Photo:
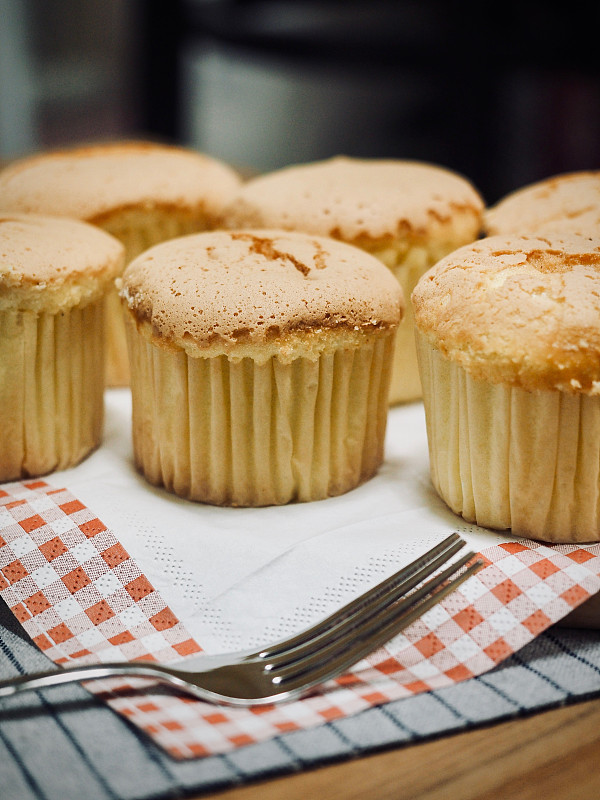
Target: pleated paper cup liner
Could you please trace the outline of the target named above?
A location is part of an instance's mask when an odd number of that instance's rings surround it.
[[[40,475],[78,463],[101,442],[104,409],[103,400],[104,333],[102,299],[81,307],[75,307],[59,314],[38,313],[10,309],[0,313],[0,360],[3,378],[0,382],[0,405],[2,409],[0,424],[0,479]]]
[[[299,357],[287,362],[276,356],[261,361],[248,357],[236,359],[223,355],[193,358],[182,351],[161,349],[137,333],[132,323],[128,328],[132,370],[133,444],[136,464],[150,483],[163,486],[181,497],[218,505],[263,506],[316,500],[345,493],[370,478],[382,464],[387,415],[387,398],[394,341],[394,332],[371,336],[360,346],[323,351],[317,358]]]
[[[553,542],[596,542],[600,537],[600,397],[547,390],[529,392],[522,389],[473,379],[463,368],[446,358],[419,334],[417,338],[423,386],[432,481],[437,491],[452,510],[478,525],[496,529],[511,529],[514,535]]]

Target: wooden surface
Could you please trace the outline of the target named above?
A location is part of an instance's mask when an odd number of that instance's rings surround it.
[[[222,800],[367,800],[527,800],[595,800],[600,797],[600,698],[494,725],[338,764],[202,796]]]
[[[557,624],[564,627],[575,627],[595,629],[600,629],[600,593],[597,593],[588,600],[579,606]]]

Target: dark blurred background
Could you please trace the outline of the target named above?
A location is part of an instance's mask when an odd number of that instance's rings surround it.
[[[600,5],[532,2],[488,4],[387,0],[93,0],[0,0],[0,161],[38,150],[82,141],[140,137],[192,146],[226,160],[249,174],[342,153],[355,156],[421,159],[449,167],[471,178],[489,203],[518,186],[564,171],[600,168],[600,60],[597,41]]]

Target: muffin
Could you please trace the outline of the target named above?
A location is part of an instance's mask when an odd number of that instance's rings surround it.
[[[432,483],[444,501],[467,520],[493,529],[512,529],[513,534],[550,542],[599,541],[600,531],[600,236],[556,232],[542,237],[512,235],[487,237],[444,258],[420,280],[412,295],[415,312],[417,346],[423,386]]]
[[[293,166],[247,181],[226,210],[224,225],[228,227],[272,227],[327,236],[355,245],[374,255],[388,267],[401,286],[407,300],[419,277],[438,260],[451,251],[474,240],[480,233],[483,202],[475,188],[465,179],[442,167],[423,163],[393,160],[367,160],[337,157],[326,161]],[[421,390],[415,351],[412,310],[408,301],[407,309],[398,331],[389,400],[392,404],[421,398]]]
[[[243,230],[194,234],[154,246],[133,261],[124,272],[121,287],[131,363],[133,442],[136,465],[149,482],[188,499],[218,505],[261,506],[315,500],[342,494],[371,477],[382,463],[392,351],[404,301],[398,283],[376,258],[343,243],[295,232]]]
[[[104,296],[124,267],[124,248],[116,239],[95,227],[75,220],[16,214],[0,214],[0,481],[40,475],[76,464],[100,443],[103,419],[104,362]]]
[[[13,163],[0,172],[0,210],[72,217],[97,225],[124,243],[127,263],[152,244],[186,233],[209,229],[214,226],[223,206],[241,182],[236,172],[228,166],[207,156],[190,150],[146,142],[124,142],[83,146],[56,152],[42,153]],[[117,294],[115,290],[107,295],[107,384],[113,386],[127,385],[129,377],[124,328]]]
[[[484,230],[487,235],[541,233],[558,228],[578,232],[592,232],[600,230],[600,171],[579,171],[555,176],[524,187],[507,195],[496,204],[484,212]]]

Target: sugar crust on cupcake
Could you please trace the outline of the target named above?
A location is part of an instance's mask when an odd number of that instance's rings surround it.
[[[231,167],[207,155],[183,148],[150,142],[127,141],[101,143],[36,154],[19,160],[0,171],[0,209],[72,217],[103,227],[110,222],[110,218],[130,209],[161,209],[193,215],[200,221],[206,219],[213,223],[241,180]]]
[[[72,220],[38,215],[0,212],[0,310],[13,310],[55,313],[66,311],[75,306],[91,302],[103,294],[122,269],[124,256],[123,246],[115,239],[90,225]]]
[[[215,232],[198,237],[182,237],[151,249],[137,259],[128,269],[122,293],[139,323],[149,322],[151,335],[165,345],[172,343],[198,356],[205,348],[238,354],[246,344],[265,347],[285,337],[303,336],[316,329],[344,330],[349,335],[397,324],[401,291],[372,258],[357,250],[320,238],[275,231],[244,230]],[[266,353],[253,353],[261,359]]]
[[[523,187],[505,196],[484,212],[484,230],[489,235],[516,233],[522,234],[550,232],[555,229],[567,230],[592,233],[600,228],[600,171],[578,171],[550,177]]]
[[[555,390],[600,394],[600,300],[597,289],[600,284],[600,238],[568,233],[546,237],[524,236],[489,237],[457,251],[444,259],[423,278],[413,296],[419,330],[447,357],[461,366],[475,378],[529,390]]]

